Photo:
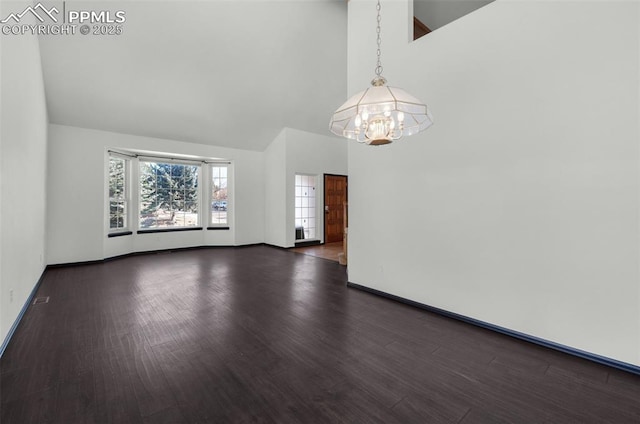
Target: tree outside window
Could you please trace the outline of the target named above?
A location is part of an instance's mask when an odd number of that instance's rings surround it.
[[[198,225],[198,178],[199,166],[183,164],[140,161],[140,229],[193,227]]]
[[[109,156],[109,227],[110,231],[117,231],[126,229],[128,224],[127,221],[127,170],[128,160],[119,157]]]

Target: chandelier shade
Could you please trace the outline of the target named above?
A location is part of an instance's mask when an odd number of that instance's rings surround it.
[[[384,80],[380,78],[373,81],[373,86],[351,97],[334,113],[330,123],[330,129],[334,134],[356,140],[360,142],[372,145],[378,145],[387,144],[402,137],[415,134],[428,128],[433,122],[432,117],[426,105],[402,89],[384,85]]]

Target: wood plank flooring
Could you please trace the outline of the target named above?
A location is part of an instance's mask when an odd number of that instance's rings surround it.
[[[640,423],[640,377],[556,352],[346,287],[346,269],[338,263],[264,246],[187,251],[131,257],[100,264],[48,270],[37,296],[50,296],[50,303],[30,306],[0,362],[1,424],[51,423],[462,423]]]
[[[320,245],[292,248],[291,251],[304,254],[318,257],[338,262],[339,260],[338,255],[343,252],[343,242],[341,241],[339,242],[331,243],[327,243]]]

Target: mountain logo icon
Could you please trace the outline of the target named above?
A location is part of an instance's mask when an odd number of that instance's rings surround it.
[[[36,6],[29,6],[20,13],[13,13],[9,14],[6,18],[0,21],[0,23],[6,23],[12,20],[16,23],[19,23],[22,18],[29,13],[35,16],[41,23],[45,21],[44,18],[48,16],[52,21],[58,23],[57,18],[53,15],[59,13],[58,9],[54,7],[48,9],[39,2]]]

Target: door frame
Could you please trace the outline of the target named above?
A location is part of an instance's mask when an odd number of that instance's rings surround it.
[[[326,209],[326,191],[325,184],[327,175],[328,176],[341,177],[345,177],[347,183],[345,195],[346,200],[348,203],[348,175],[339,174],[323,173],[322,187],[323,195],[322,213],[323,217],[323,237],[322,244],[326,244],[327,237],[326,216],[327,218]]]

